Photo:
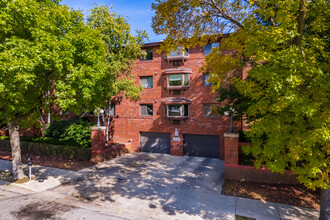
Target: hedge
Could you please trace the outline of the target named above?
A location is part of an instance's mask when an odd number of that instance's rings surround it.
[[[74,146],[54,145],[41,143],[29,142],[21,141],[21,150],[22,154],[31,154],[41,156],[48,156],[61,158],[66,159],[73,159],[81,161],[88,161],[91,159],[92,149],[90,148],[83,148]],[[0,141],[0,151],[11,151],[10,142],[9,140],[2,140],[5,138],[1,138]]]

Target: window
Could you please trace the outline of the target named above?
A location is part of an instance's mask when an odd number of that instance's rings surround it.
[[[140,59],[143,60],[152,60],[153,58],[153,49],[146,49],[142,51],[146,52],[146,55]]]
[[[188,56],[189,54],[189,50],[187,49],[182,49],[182,47],[179,47],[178,50],[175,51],[170,54],[169,57],[182,56]]]
[[[188,105],[178,104],[169,104],[171,105],[167,105],[167,116],[170,117],[188,117],[189,115],[189,110]]]
[[[153,114],[153,105],[151,104],[141,104],[140,106],[140,110],[141,114],[139,115],[144,116],[152,116]]]
[[[216,117],[220,115],[218,111],[218,105],[216,104],[203,104],[203,116],[206,117]]]
[[[212,48],[219,47],[219,43],[212,43],[208,44],[204,47],[203,54],[206,55],[210,54],[212,50]]]
[[[168,87],[183,86],[189,86],[189,74],[170,74],[172,75],[168,75]]]
[[[140,77],[140,83],[143,88],[153,88],[153,77],[151,76],[143,76],[145,77]]]
[[[113,102],[110,106],[110,116],[114,116],[115,114],[115,105]],[[108,115],[109,110],[107,107],[105,111],[106,115]]]
[[[204,75],[204,86],[212,86],[213,84],[209,82],[208,83],[209,77],[209,73],[202,74]]]

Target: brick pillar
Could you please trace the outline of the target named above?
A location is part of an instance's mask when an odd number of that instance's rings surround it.
[[[92,157],[91,161],[96,162],[103,160],[102,158],[102,154],[104,154],[106,149],[105,144],[105,133],[106,127],[92,127],[91,136]]]
[[[171,147],[170,150],[170,154],[174,156],[183,156],[183,134],[181,129],[179,128],[175,128],[171,134],[171,139],[170,143]]]
[[[239,157],[238,148],[238,142],[239,134],[237,133],[224,133],[224,139],[225,157],[225,163],[232,164],[238,164],[238,155]]]

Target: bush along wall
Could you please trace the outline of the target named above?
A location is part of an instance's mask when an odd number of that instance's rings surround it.
[[[87,121],[82,121],[64,120],[62,121],[55,121],[51,123],[48,127],[45,132],[45,137],[40,137],[39,140],[37,139],[33,141],[37,142],[50,143],[55,144],[75,146],[83,147],[91,147],[91,128],[92,124]]]
[[[66,159],[70,159],[82,161],[90,161],[91,157],[91,148],[83,148],[75,146],[70,146],[56,145],[41,143],[29,142],[21,141],[21,150],[22,154],[30,154],[42,156],[48,156],[61,158]],[[9,140],[1,140],[0,138],[0,151],[11,151],[10,142]]]

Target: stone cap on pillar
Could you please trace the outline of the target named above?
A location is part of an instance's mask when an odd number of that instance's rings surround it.
[[[102,130],[106,130],[106,127],[105,126],[102,126],[98,127],[92,127],[91,130],[93,131]]]
[[[224,133],[224,137],[234,138],[238,138],[239,137],[239,133],[231,133],[227,132],[229,133]]]

